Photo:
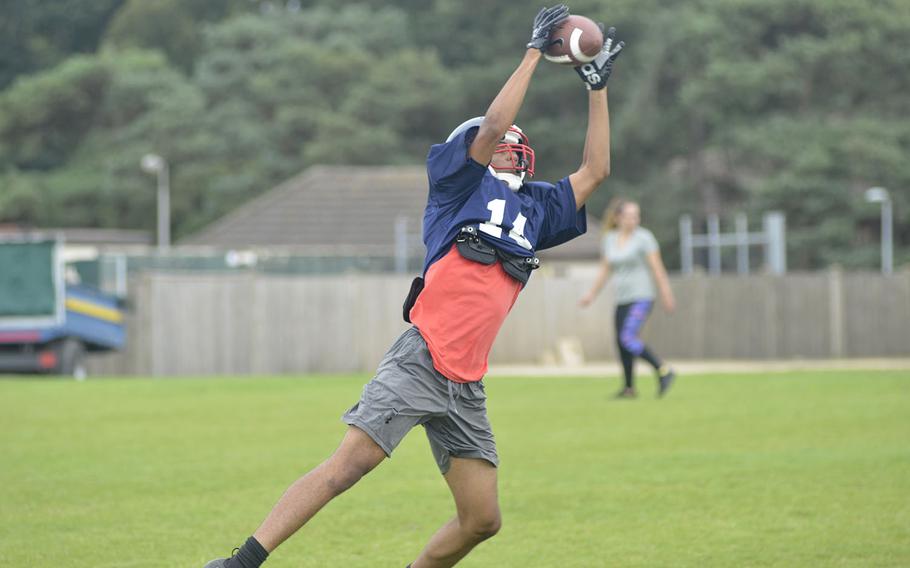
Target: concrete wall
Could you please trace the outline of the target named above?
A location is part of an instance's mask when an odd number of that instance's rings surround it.
[[[408,326],[401,321],[401,305],[411,277],[358,275],[314,277],[290,277],[248,273],[239,275],[187,274],[146,274],[134,283],[126,351],[96,358],[89,364],[94,374],[183,375],[256,374],[372,371],[394,338]],[[679,308],[670,316],[657,307],[645,330],[646,340],[662,357],[680,359],[766,359],[910,356],[910,271],[891,276],[833,271],[783,276],[715,277],[696,275],[671,279]],[[578,309],[577,300],[591,284],[590,276],[558,274],[540,270],[524,290],[501,331],[491,355],[491,364],[534,363],[559,357],[561,344],[580,348],[587,360],[603,361],[614,358],[612,300],[607,289],[589,309]]]

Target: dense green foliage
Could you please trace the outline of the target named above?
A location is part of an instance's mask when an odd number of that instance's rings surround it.
[[[154,184],[137,166],[142,154],[153,151],[168,158],[173,176],[174,235],[185,235],[314,163],[419,164],[430,146],[464,118],[482,114],[522,55],[534,8],[513,3],[466,3],[453,0],[339,3],[326,0],[291,2],[136,0],[98,2],[13,0],[9,18],[0,19],[5,45],[0,55],[0,153],[0,220],[40,225],[153,228]],[[701,0],[686,2],[616,0],[606,9],[601,1],[580,0],[570,8],[617,26],[628,45],[611,82],[614,175],[590,203],[597,215],[611,195],[628,195],[643,202],[645,222],[661,239],[673,266],[678,215],[750,213],[754,225],[767,208],[787,212],[791,268],[818,268],[832,263],[873,268],[878,258],[878,208],[863,201],[862,192],[874,184],[890,188],[895,204],[898,263],[910,261],[910,134],[910,3],[903,0]],[[571,69],[542,63],[518,120],[538,151],[539,179],[555,179],[574,170],[580,158],[586,120],[585,90]]]
[[[487,381],[488,404],[502,462],[498,473],[504,529],[470,555],[459,567],[690,567],[857,568],[910,566],[908,449],[910,396],[906,371],[686,376],[664,400],[610,401],[618,382],[589,378],[492,378]],[[227,554],[253,531],[287,486],[333,451],[345,430],[338,416],[358,398],[365,376],[202,380],[0,381],[0,443],[5,461],[0,469],[0,542],[5,566],[129,567],[199,567],[216,555]],[[267,567],[401,567],[414,558],[432,533],[455,513],[450,496],[437,470],[422,430],[411,432],[391,458],[329,506],[269,558]]]

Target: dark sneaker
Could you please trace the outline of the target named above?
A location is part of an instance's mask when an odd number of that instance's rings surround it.
[[[623,388],[612,397],[615,399],[633,399],[637,397],[637,394],[634,388]]]
[[[667,391],[671,387],[676,377],[676,372],[671,368],[668,372],[658,377],[659,385],[658,394],[658,398],[663,397]]]

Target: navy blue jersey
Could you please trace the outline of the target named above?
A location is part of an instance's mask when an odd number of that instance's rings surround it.
[[[495,177],[486,166],[477,162],[467,154],[478,128],[471,128],[444,144],[435,144],[427,157],[427,176],[431,185],[423,218],[423,241],[427,248],[427,255],[423,269],[425,274],[428,268],[447,253],[461,228],[470,225],[476,227],[481,238],[503,251],[518,256],[530,257],[537,251],[556,246],[583,234],[587,229],[584,206],[577,212],[575,198],[568,176],[554,185],[547,182],[525,182],[518,191],[512,191],[505,182]]]
[[[427,249],[424,271],[448,252],[462,226],[474,226],[483,240],[505,252],[518,256],[530,257],[537,251],[555,246],[575,238],[586,231],[586,218],[584,208],[576,212],[576,203],[569,179],[565,177],[554,185],[547,182],[527,182],[517,191],[512,191],[505,182],[494,177],[488,167],[473,160],[467,152],[477,129],[473,128],[461,133],[449,142],[432,146],[427,159],[429,194],[423,222],[423,239]]]

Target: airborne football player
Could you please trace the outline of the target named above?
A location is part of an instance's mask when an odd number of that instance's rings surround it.
[[[336,496],[343,493],[386,458],[413,427],[423,425],[433,454],[454,498],[457,514],[435,533],[410,568],[452,567],[479,543],[497,533],[501,523],[497,492],[498,453],[487,415],[483,382],[489,351],[504,320],[537,264],[536,252],[565,242],[586,232],[584,202],[610,173],[610,141],[606,84],[623,43],[614,43],[612,28],[595,60],[576,68],[588,89],[588,123],[583,156],[578,170],[554,184],[531,180],[536,158],[523,131],[513,124],[543,51],[549,47],[551,30],[568,18],[568,9],[563,5],[538,12],[525,55],[482,117],[468,120],[456,128],[445,142],[431,147],[427,160],[429,189],[422,233],[427,249],[423,278],[416,279],[405,305],[404,317],[414,324],[394,342],[356,403],[342,418],[350,426],[334,454],[290,486],[255,533],[230,558],[210,561],[205,568],[254,568]]]

